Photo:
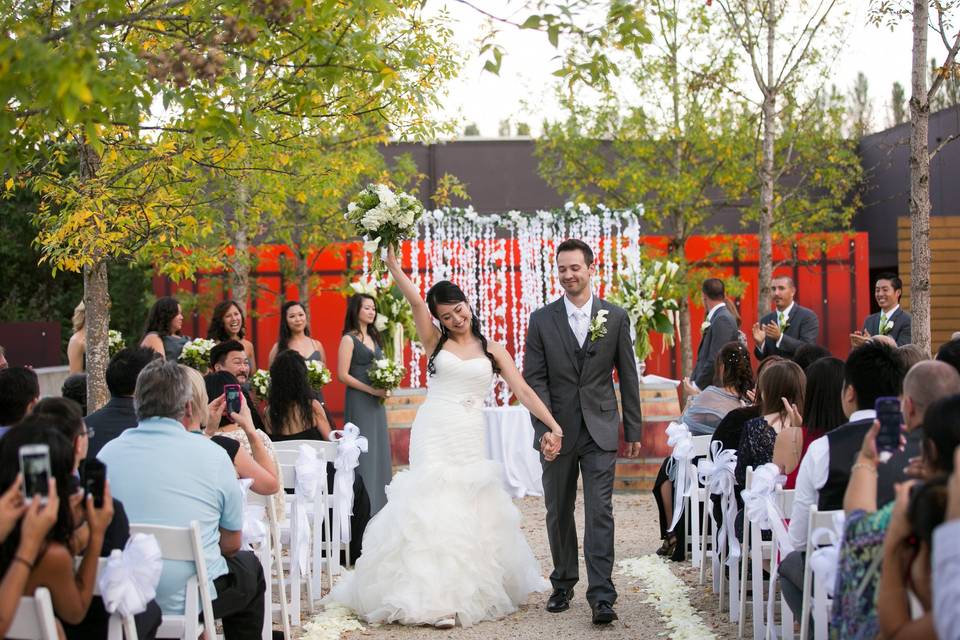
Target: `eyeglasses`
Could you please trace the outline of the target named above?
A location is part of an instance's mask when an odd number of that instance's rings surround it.
[[[92,428],[86,427],[83,432],[88,438],[92,438],[95,434],[95,430]]]

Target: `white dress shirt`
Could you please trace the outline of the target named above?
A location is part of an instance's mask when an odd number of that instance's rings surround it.
[[[589,328],[593,297],[591,295],[582,307],[577,307],[565,294],[564,302],[569,324],[580,346],[585,343]]]
[[[725,302],[719,302],[709,309],[706,318],[707,323],[711,322],[713,317],[719,309],[721,307],[725,306]]]
[[[791,303],[787,308],[782,311],[785,322],[789,322],[789,315],[795,305],[795,302],[791,302]],[[783,331],[781,331],[781,334],[776,343],[776,347],[779,348],[783,337]],[[765,343],[765,339],[758,347],[759,351],[762,353],[764,351]],[[776,310],[778,321],[779,319],[780,310]]]
[[[789,538],[795,549],[802,551],[806,545],[810,507],[818,503],[820,490],[825,486],[829,476],[829,461],[830,455],[829,440],[825,435],[813,441],[809,446],[801,462],[796,481],[793,507],[790,518],[789,529]],[[876,412],[872,409],[856,411],[850,415],[848,422],[855,422],[876,418]]]
[[[932,563],[933,571],[934,620],[938,637],[942,640],[960,640],[960,609],[956,606],[960,598],[960,545],[955,544],[960,535],[960,520],[950,520],[939,526],[934,530]]]

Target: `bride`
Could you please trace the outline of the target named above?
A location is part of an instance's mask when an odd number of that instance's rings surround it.
[[[413,423],[410,440],[409,469],[396,475],[387,489],[388,503],[368,525],[362,543],[362,552],[354,571],[345,573],[324,601],[344,604],[367,622],[452,627],[458,622],[465,627],[486,620],[498,619],[515,611],[532,591],[542,591],[549,587],[519,526],[520,514],[503,488],[499,465],[485,458],[485,427],[481,410],[495,373],[501,374],[522,404],[550,428],[540,445],[548,461],[558,455],[563,431],[540,399],[524,381],[508,351],[500,344],[488,343],[461,289],[448,281],[437,282],[423,300],[390,249],[385,262],[399,288],[410,303],[420,340],[428,354],[428,394]],[[434,325],[431,316],[439,321],[440,329]]]

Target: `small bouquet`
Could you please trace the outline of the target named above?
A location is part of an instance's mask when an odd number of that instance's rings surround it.
[[[317,360],[310,360],[306,361],[308,381],[312,388],[318,391],[332,380],[332,375],[328,368],[321,362]]]
[[[260,399],[266,399],[268,396],[270,388],[270,374],[268,370],[258,369],[250,378],[250,384]]]
[[[126,346],[121,332],[116,330],[108,330],[108,339],[109,355],[111,358]]]
[[[398,252],[401,240],[416,237],[416,227],[425,212],[418,198],[405,193],[396,193],[384,184],[373,184],[360,191],[355,200],[348,204],[345,219],[354,226],[356,234],[364,238],[364,250],[373,254],[373,270],[375,274],[384,272],[382,259],[378,250],[391,247]]]
[[[203,373],[206,372],[209,366],[209,354],[211,350],[215,345],[214,340],[199,338],[195,338],[185,344],[179,357],[179,361]]]
[[[382,389],[391,390],[399,387],[406,373],[405,369],[398,363],[395,360],[388,358],[374,360],[369,371],[369,377],[371,386]]]

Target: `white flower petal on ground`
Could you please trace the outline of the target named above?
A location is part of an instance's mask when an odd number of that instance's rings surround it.
[[[690,603],[688,596],[689,589],[669,568],[668,561],[653,555],[647,555],[637,558],[629,558],[618,563],[620,574],[641,580],[644,591],[649,594],[646,602],[654,605],[669,630],[669,636],[676,640],[689,640],[712,639],[717,638]]]
[[[352,611],[342,606],[334,604],[327,604],[323,611],[318,614],[303,627],[304,634],[300,636],[302,640],[339,640],[342,634],[351,631],[362,631],[364,628]]]

